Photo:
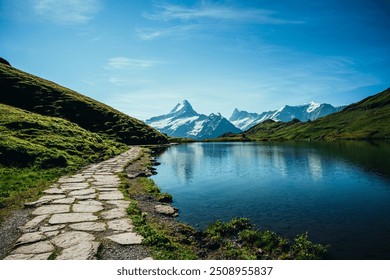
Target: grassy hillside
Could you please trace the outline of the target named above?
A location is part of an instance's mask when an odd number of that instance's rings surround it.
[[[127,149],[125,144],[106,139],[97,134],[86,130],[66,120],[59,118],[44,116],[6,105],[0,103],[0,223],[10,210],[23,206],[24,201],[34,199],[52,182],[65,173],[71,172],[87,164],[111,157]]]
[[[156,130],[150,127],[138,120],[130,117],[106,105],[66,88],[54,83],[19,70],[2,63],[0,63],[0,103],[6,104],[43,115],[62,118],[74,123],[87,130],[107,136],[114,140],[127,144],[148,144],[167,143],[167,138]]]
[[[294,140],[303,139],[322,140],[353,139],[358,140],[377,139],[381,140],[390,139],[390,87],[389,89],[349,106],[340,112],[321,118],[311,122],[302,122],[295,120],[286,123],[282,122],[275,122],[271,120],[266,121],[255,126],[242,134],[225,137],[219,139],[224,141],[243,140]]]

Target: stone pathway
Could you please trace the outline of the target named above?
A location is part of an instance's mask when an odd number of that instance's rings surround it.
[[[95,259],[101,242],[106,239],[121,245],[133,245],[142,243],[142,236],[133,232],[133,226],[131,220],[127,217],[126,210],[129,204],[118,189],[120,182],[117,173],[122,171],[127,163],[137,157],[140,151],[140,147],[132,147],[130,150],[116,157],[88,167],[76,175],[61,178],[48,189],[44,191],[45,195],[36,201],[25,205],[36,209],[31,213],[34,217],[21,227],[23,234],[17,241],[13,250],[5,259],[9,260],[20,259],[35,259],[42,260],[52,258],[63,260],[82,260]]]

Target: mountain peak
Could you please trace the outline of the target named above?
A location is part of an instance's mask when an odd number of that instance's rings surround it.
[[[186,100],[183,100],[183,101],[179,103],[172,109],[170,113],[175,113],[181,111],[193,111],[195,112],[192,107],[190,103]]]

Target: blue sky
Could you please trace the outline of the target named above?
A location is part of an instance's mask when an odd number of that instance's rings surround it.
[[[390,87],[390,0],[330,0],[324,1],[284,0],[212,1],[80,0],[0,0],[0,55],[17,68],[48,79],[105,103],[123,112],[143,120],[153,116],[168,113],[180,100],[187,99],[199,113],[209,114],[219,112],[226,117],[230,116],[234,108],[260,113],[264,111],[277,109],[285,104],[298,105],[314,101],[342,105],[351,103]]]

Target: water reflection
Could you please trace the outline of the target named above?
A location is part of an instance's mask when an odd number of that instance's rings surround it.
[[[258,226],[273,230],[290,237],[308,231],[313,241],[330,243],[335,258],[390,258],[390,143],[340,142],[331,143],[321,142],[297,142],[295,143],[197,143],[170,147],[157,158],[162,163],[157,168],[158,174],[153,178],[163,191],[171,193],[174,198],[174,203],[180,210],[180,219],[200,228],[204,227],[217,219],[226,220],[239,216],[249,217]]]

